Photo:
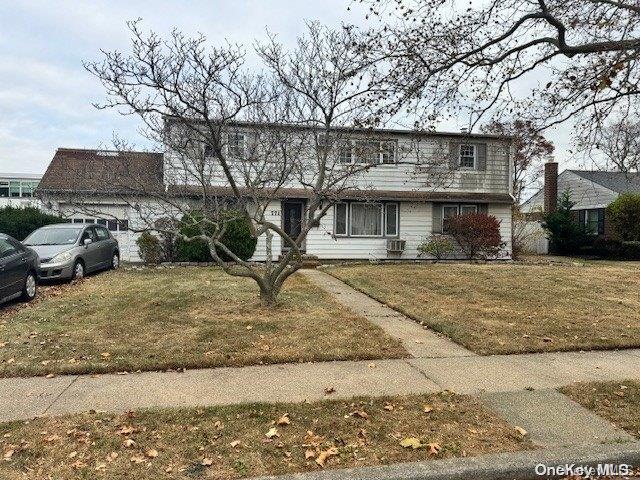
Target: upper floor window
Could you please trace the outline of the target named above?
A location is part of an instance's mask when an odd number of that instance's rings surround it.
[[[245,134],[236,132],[232,132],[227,134],[227,152],[229,156],[233,157],[240,158],[244,157],[245,153]]]
[[[369,164],[373,165],[380,164],[396,164],[396,141],[358,140],[352,142],[347,141],[342,144],[339,149],[338,156],[339,163],[346,163]]]
[[[25,197],[33,197],[36,188],[39,182],[30,180],[0,180],[0,197],[12,197],[16,198]]]
[[[476,145],[462,144],[459,148],[459,164],[460,168],[465,169],[476,169],[477,153],[477,149]]]

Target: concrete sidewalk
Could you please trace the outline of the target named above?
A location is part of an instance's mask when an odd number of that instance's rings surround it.
[[[184,372],[151,372],[122,375],[115,374],[70,376],[0,379],[0,421],[26,419],[45,414],[54,415],[86,411],[91,409],[117,412],[148,407],[219,405],[258,402],[279,402],[344,398],[361,395],[375,396],[434,392],[447,389],[460,393],[474,394],[519,391],[529,388],[540,389],[556,388],[577,381],[640,379],[640,349],[615,352],[552,353],[523,355],[458,357],[350,362],[331,362],[191,370]],[[327,397],[325,387],[335,387],[335,393]]]

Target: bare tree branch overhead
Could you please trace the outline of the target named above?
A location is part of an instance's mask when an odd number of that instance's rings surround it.
[[[85,63],[85,68],[99,79],[107,91],[107,100],[96,107],[116,109],[124,115],[137,115],[144,124],[143,134],[164,149],[163,188],[150,188],[136,177],[140,172],[121,172],[131,163],[120,145],[122,166],[111,184],[120,186],[118,196],[134,208],[141,220],[138,230],[154,230],[187,241],[197,239],[206,241],[214,261],[229,274],[252,278],[258,284],[262,301],[272,305],[285,280],[303,265],[303,245],[309,232],[347,191],[366,199],[367,187],[357,180],[388,158],[401,163],[404,153],[381,141],[367,141],[371,130],[387,118],[375,114],[370,104],[381,91],[378,68],[354,46],[361,42],[360,33],[351,28],[332,30],[311,22],[293,50],[284,49],[275,36],[254,46],[264,68],[253,74],[245,65],[245,52],[238,46],[210,47],[203,36],[188,38],[175,29],[169,39],[143,32],[138,21],[129,23],[133,47],[129,54],[105,51],[102,61]],[[249,223],[252,237],[265,243],[266,259],[261,265],[239,257],[223,241],[228,223],[239,218]],[[272,202],[288,196],[304,198],[306,206],[299,231],[292,236],[274,216]],[[424,170],[439,171],[433,163],[448,164],[444,153],[434,160],[419,161]],[[201,233],[186,239],[180,232],[179,224],[184,222]],[[351,154],[375,160],[353,162]],[[280,257],[273,254],[275,242],[283,248]],[[81,198],[76,204],[85,209],[91,203]],[[354,135],[359,138],[355,154],[351,151]],[[394,148],[391,158],[385,148]],[[138,201],[142,196],[153,201]]]
[[[586,138],[602,127],[608,118],[627,110],[638,112],[640,36],[640,7],[636,1],[596,0],[491,0],[487,2],[465,3],[445,0],[363,0],[370,8],[369,18],[377,18],[380,22],[371,21],[369,34],[362,46],[372,57],[389,61],[388,78],[397,95],[392,104],[386,103],[387,108],[397,110],[399,105],[418,114],[422,121],[429,123],[446,115],[459,115],[460,108],[466,108],[470,125],[474,126],[488,115],[498,118],[505,114],[528,118],[544,129],[573,118],[577,124],[576,136]]]

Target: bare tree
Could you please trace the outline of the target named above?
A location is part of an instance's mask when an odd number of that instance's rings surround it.
[[[495,120],[482,127],[482,131],[495,134],[511,136],[513,140],[513,167],[512,171],[513,193],[517,204],[521,203],[523,192],[537,184],[542,172],[542,165],[553,158],[552,155],[555,148],[552,142],[546,139],[538,129],[531,121],[518,119],[505,122]]]
[[[640,171],[640,121],[634,118],[620,117],[606,124],[593,138],[595,144],[581,139],[578,143],[578,147],[584,151],[597,167],[606,170],[613,170],[627,173]]]
[[[352,48],[361,41],[353,29],[330,30],[313,23],[292,50],[285,50],[275,37],[254,46],[265,68],[261,74],[250,73],[245,66],[243,50],[235,46],[208,48],[205,37],[188,38],[176,30],[166,41],[154,33],[143,34],[138,22],[131,22],[132,53],[106,52],[102,61],[85,63],[86,69],[100,79],[107,92],[107,100],[98,108],[114,108],[124,114],[138,114],[145,127],[142,133],[164,148],[163,185],[151,187],[128,168],[131,163],[124,152],[119,157],[123,160],[114,178],[105,179],[121,200],[134,208],[141,221],[138,230],[155,230],[187,241],[198,239],[206,242],[215,262],[229,274],[252,278],[259,285],[261,301],[272,306],[285,280],[302,266],[302,246],[309,232],[336,202],[356,190],[366,199],[367,185],[361,181],[363,173],[376,168],[385,154],[385,143],[369,141],[368,128],[380,124],[384,118],[371,116],[370,99],[379,94],[378,73],[367,57]],[[240,219],[249,223],[252,237],[264,239],[265,261],[258,264],[236,255],[223,239],[229,222]],[[297,235],[292,236],[270,214],[273,203],[290,195],[306,199],[306,210]],[[99,210],[85,195],[74,202],[81,208]],[[353,162],[352,136],[359,136],[357,156],[365,161]],[[180,223],[200,232],[189,238],[180,233]],[[282,244],[282,256],[274,254],[275,238]]]
[[[387,70],[389,83],[395,87],[397,96],[390,105],[380,98],[386,109],[416,108],[422,120],[431,123],[446,113],[460,117],[460,109],[466,107],[472,127],[489,112],[497,116],[518,112],[546,128],[573,119],[578,125],[577,131],[584,139],[601,129],[608,118],[620,114],[637,113],[640,78],[640,5],[634,0],[494,0],[466,3],[449,0],[361,0],[370,6],[370,17],[379,17],[381,26],[374,26],[362,46],[375,59],[388,61],[390,65]],[[542,74],[545,81],[538,81]]]

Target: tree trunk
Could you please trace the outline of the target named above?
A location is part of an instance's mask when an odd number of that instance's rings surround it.
[[[269,307],[272,307],[276,305],[276,303],[278,292],[276,288],[272,286],[266,287],[260,287],[260,299],[262,304]]]

